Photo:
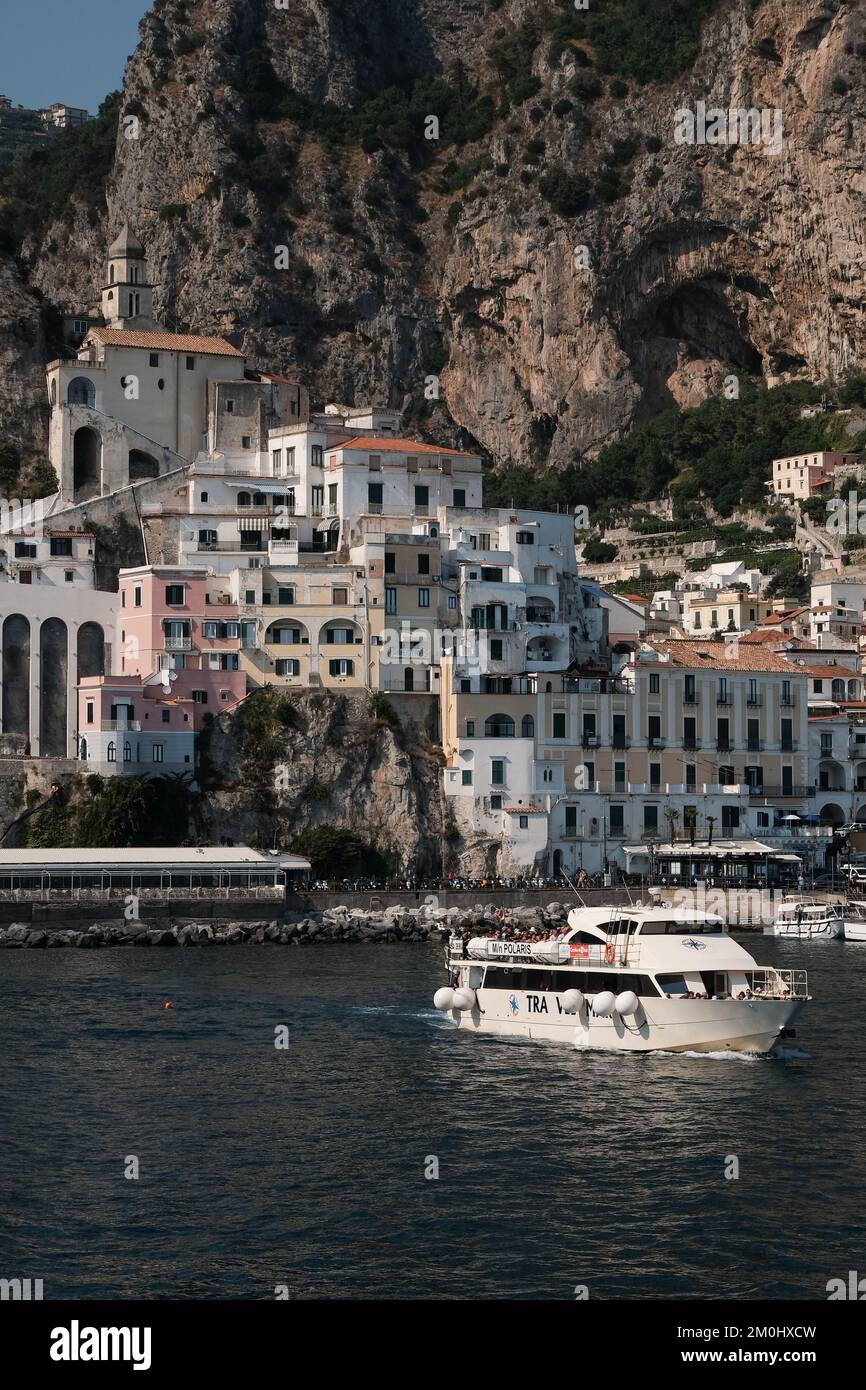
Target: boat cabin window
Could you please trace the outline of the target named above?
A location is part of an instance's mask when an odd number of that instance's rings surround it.
[[[603,939],[597,935],[584,930],[580,930],[574,935],[569,938],[569,943],[593,944],[596,945],[603,944]]]
[[[677,996],[687,994],[687,986],[684,976],[680,974],[661,974],[656,977],[659,987],[664,994]]]
[[[700,922],[692,923],[677,921],[646,921],[641,926],[641,935],[682,934],[686,935],[705,934],[723,934],[723,923]]]
[[[631,990],[640,997],[657,996],[659,992],[651,977],[630,972],[607,972],[599,971],[506,969],[494,966],[488,966],[484,982],[484,988],[514,991],[563,993],[568,989],[578,989],[587,994],[595,994],[607,989],[615,993]]]

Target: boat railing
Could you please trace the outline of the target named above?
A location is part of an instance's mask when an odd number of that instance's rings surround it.
[[[807,971],[799,969],[777,969],[773,967],[766,967],[744,972],[750,990],[753,996],[777,999],[781,997],[803,999],[809,999]]]

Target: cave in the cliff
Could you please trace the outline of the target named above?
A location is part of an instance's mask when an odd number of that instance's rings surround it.
[[[730,282],[718,280],[680,285],[664,298],[652,301],[631,334],[633,365],[636,377],[643,389],[640,416],[645,419],[669,405],[695,404],[702,391],[707,395],[714,388],[710,383],[729,372],[761,376],[763,369],[761,356],[743,330],[744,311],[735,312],[725,295],[731,290]],[[679,389],[684,378],[690,386]]]

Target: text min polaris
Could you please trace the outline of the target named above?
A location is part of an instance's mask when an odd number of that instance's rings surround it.
[[[722,918],[690,909],[638,904],[633,907],[581,907],[570,911],[567,928],[559,935],[519,940],[500,931],[466,941],[452,934],[446,945],[448,984],[436,991],[433,1003],[461,1029],[505,1036],[521,1036],[555,1041],[579,1048],[630,1050],[771,1052],[783,1038],[794,1036],[790,1025],[809,998],[806,971],[759,967],[751,955],[725,932]]]

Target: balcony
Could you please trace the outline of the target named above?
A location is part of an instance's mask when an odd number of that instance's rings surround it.
[[[683,695],[683,705],[696,706],[699,702],[699,701],[696,693]]]
[[[102,732],[139,732],[141,729],[141,722],[134,720],[115,719],[101,721],[100,728]],[[86,729],[83,732],[86,737],[89,730]]]
[[[755,708],[763,706],[763,697],[759,695],[748,696],[746,703],[748,707],[752,707]]]
[[[245,542],[240,539],[236,541],[208,542],[197,542],[194,548],[198,551],[233,553],[266,553],[266,548],[260,543]]]
[[[559,620],[553,607],[548,608],[542,607],[539,608],[527,607],[525,614],[525,620],[528,623],[543,624],[545,625],[555,623]]]
[[[716,699],[717,706],[731,706],[733,702],[731,696],[727,695],[718,695]]]
[[[684,737],[682,741],[682,746],[684,751],[696,751],[699,746],[698,741],[694,738],[686,738]]]
[[[763,744],[760,739],[750,738],[746,742],[746,749],[750,752],[758,752],[762,750]]]
[[[272,539],[269,543],[268,550],[271,558],[276,561],[298,555],[298,540],[292,540],[280,539],[278,540]]]
[[[790,708],[794,707],[796,702],[794,696],[790,696],[788,697],[782,697],[780,701],[781,708]]]
[[[630,747],[630,742],[624,735],[614,734],[611,743],[612,748],[617,751],[624,751]]]
[[[603,677],[596,678],[586,677],[563,677],[563,693],[593,693],[616,694],[629,694],[629,682],[618,679]]]
[[[803,800],[811,798],[816,792],[816,786],[791,785],[786,787],[766,786],[759,788],[749,788],[748,794],[750,799],[774,799],[779,798]]]
[[[595,734],[583,733],[581,740],[581,745],[583,749],[598,748],[599,746],[599,736]]]
[[[729,752],[731,748],[730,738],[717,738],[716,743],[716,749],[720,752]]]
[[[648,736],[647,741],[647,747],[650,749],[660,750],[665,748],[666,744],[666,740],[659,736]]]
[[[780,751],[785,752],[793,752],[797,751],[797,742],[789,739],[782,739],[780,742]]]
[[[191,652],[193,649],[193,643],[191,637],[173,637],[165,634],[164,641],[164,650],[170,652]]]

